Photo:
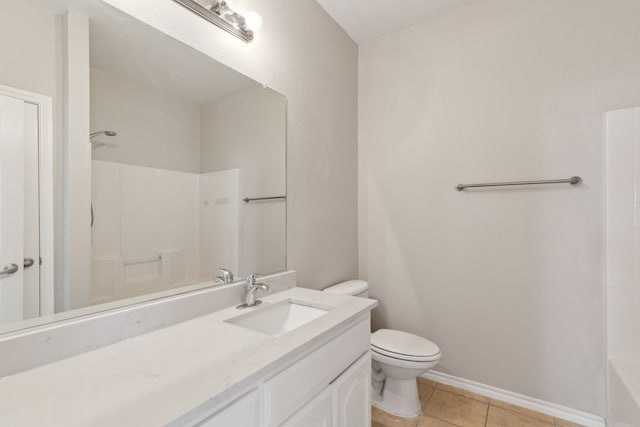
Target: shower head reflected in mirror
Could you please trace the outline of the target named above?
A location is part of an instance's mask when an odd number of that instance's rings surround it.
[[[99,131],[91,133],[90,134],[90,139],[91,139],[98,136],[103,134],[110,137],[116,136],[118,134],[114,131],[109,130],[105,130],[103,131]]]
[[[99,136],[104,135],[108,137],[113,137],[117,135],[117,132],[110,130],[105,130],[101,131],[98,131],[90,133],[89,140],[92,146],[92,150],[102,147],[117,148],[117,144],[94,141],[92,139]]]

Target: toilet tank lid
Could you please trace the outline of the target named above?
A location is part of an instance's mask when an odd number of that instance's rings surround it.
[[[342,282],[324,289],[324,291],[337,294],[350,295],[354,296],[367,291],[369,287],[367,282],[363,280],[351,280],[349,281]]]

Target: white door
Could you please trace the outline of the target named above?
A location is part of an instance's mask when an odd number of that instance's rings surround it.
[[[24,268],[23,275],[23,320],[41,316],[40,297],[40,230],[39,175],[39,115],[38,106],[28,102],[24,102],[24,169],[23,173],[24,179],[24,234],[23,264]]]
[[[24,215],[24,116],[25,110],[24,101],[0,95],[0,323],[4,323],[22,320],[23,314]]]

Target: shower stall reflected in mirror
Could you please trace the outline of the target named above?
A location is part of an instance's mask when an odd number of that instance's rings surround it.
[[[153,40],[157,35],[147,34],[148,28],[126,28],[118,34],[108,33],[102,24],[91,27],[90,114],[92,172],[91,287],[88,304],[93,305],[207,283],[213,285],[219,267],[230,269],[238,279],[252,272],[268,273],[285,270],[286,203],[282,200],[252,205],[241,202],[248,195],[285,194],[285,154],[286,98],[200,54],[163,37],[164,46],[157,43],[143,56],[130,61],[138,53],[121,38],[130,31],[138,39]],[[165,69],[154,68],[168,52],[179,59]]]
[[[101,70],[91,69],[92,128],[104,125],[119,131],[98,131],[92,134],[92,286],[90,296],[91,305],[212,281],[219,266],[228,269],[240,277],[252,272],[267,272],[283,270],[285,204],[282,200],[251,206],[241,203],[244,194],[284,194],[284,130],[283,121],[285,105],[281,96],[261,87],[244,87],[233,93],[215,99],[192,99],[156,90],[136,81],[129,81]],[[149,121],[127,119],[142,109]],[[234,120],[250,122],[252,127],[238,127],[226,125]],[[279,112],[280,120],[272,119],[274,111]]]

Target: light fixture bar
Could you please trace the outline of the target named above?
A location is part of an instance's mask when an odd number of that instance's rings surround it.
[[[203,6],[194,0],[173,0],[176,2],[206,20],[233,35],[248,43],[252,41],[254,37],[254,33],[249,30],[241,28],[228,21],[222,16],[219,15]]]

